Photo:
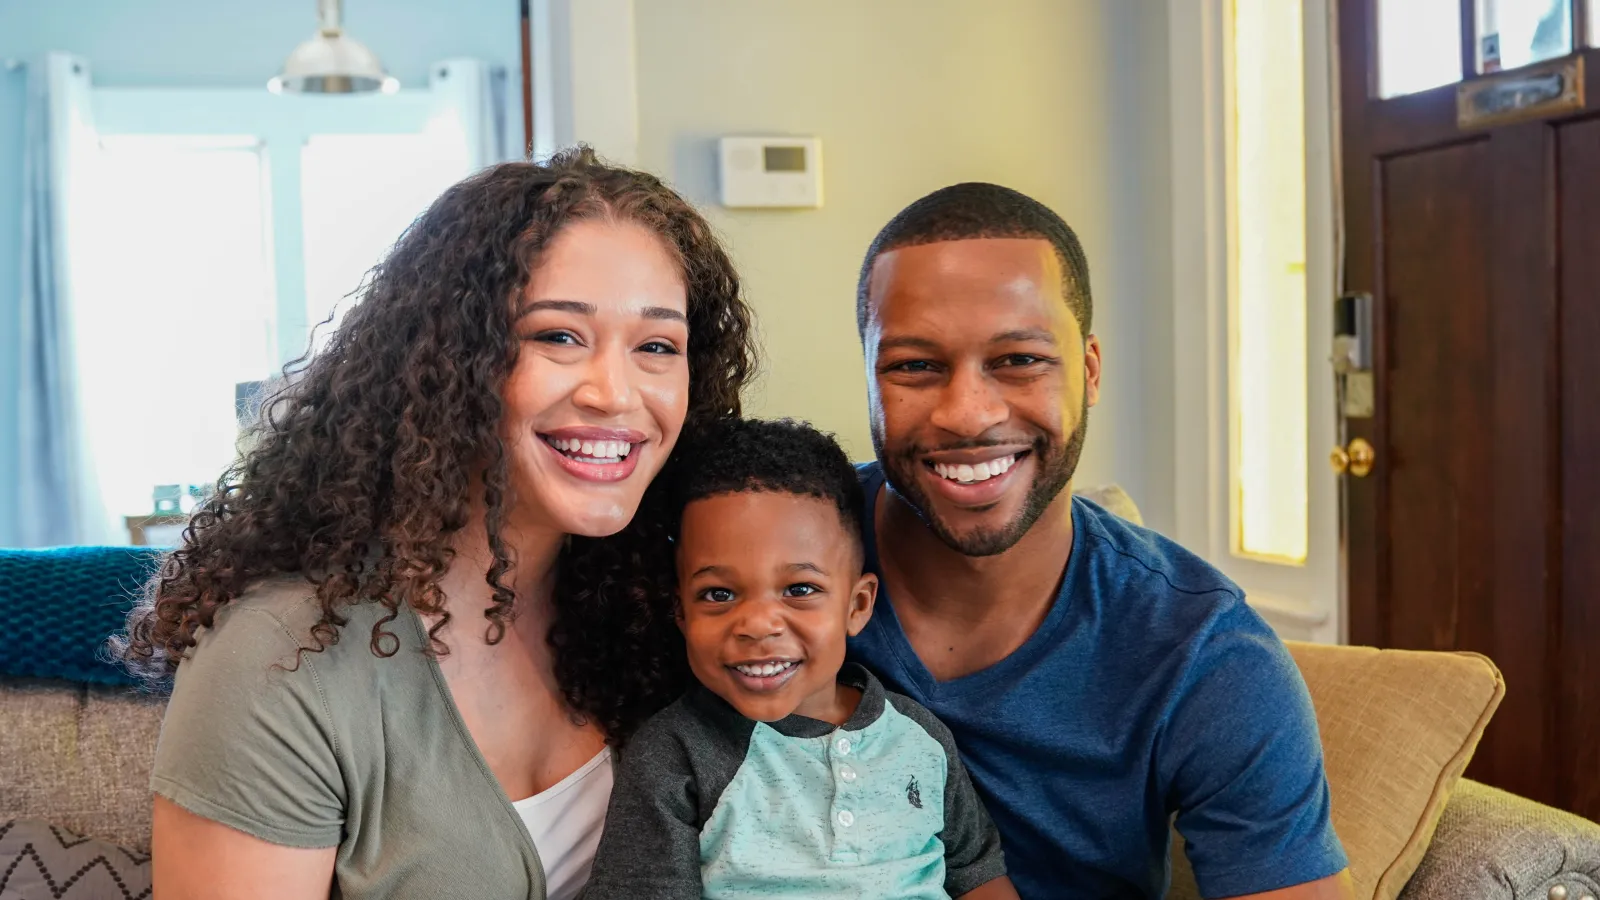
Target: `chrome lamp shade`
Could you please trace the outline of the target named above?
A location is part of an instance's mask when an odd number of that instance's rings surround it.
[[[392,93],[400,88],[398,81],[387,74],[377,56],[363,44],[344,34],[341,25],[341,0],[319,0],[319,30],[315,35],[295,48],[286,61],[280,74],[268,81],[268,89],[274,93],[347,94],[377,92]]]

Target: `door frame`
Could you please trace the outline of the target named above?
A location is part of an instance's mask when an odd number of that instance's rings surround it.
[[[1332,307],[1337,275],[1335,80],[1330,0],[1303,0],[1307,235],[1307,326],[1306,343],[1308,523],[1308,557],[1303,567],[1265,562],[1235,554],[1232,537],[1237,531],[1229,377],[1233,308],[1230,280],[1231,151],[1228,124],[1232,113],[1230,0],[1168,0],[1170,86],[1174,327],[1175,485],[1176,539],[1218,567],[1245,590],[1250,604],[1284,637],[1328,643],[1344,642],[1347,632],[1340,539],[1339,486],[1325,459],[1338,438],[1334,386],[1330,368]]]

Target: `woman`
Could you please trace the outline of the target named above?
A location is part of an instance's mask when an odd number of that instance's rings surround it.
[[[603,165],[586,149],[562,153],[545,165],[501,164],[450,188],[402,237],[327,345],[268,407],[253,448],[203,507],[131,622],[120,652],[151,675],[176,677],[155,761],[153,835],[155,893],[162,898],[572,897],[585,880],[611,787],[609,748],[680,689],[682,645],[660,600],[671,590],[634,573],[664,571],[665,529],[646,491],[686,425],[738,413],[740,391],[753,369],[750,321],[732,266],[701,216],[652,176]]]

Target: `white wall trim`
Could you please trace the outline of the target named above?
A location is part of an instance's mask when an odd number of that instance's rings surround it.
[[[1222,0],[1168,0],[1171,93],[1172,233],[1174,320],[1175,497],[1176,539],[1206,556],[1211,557],[1213,511],[1224,498],[1211,495],[1217,486],[1210,474],[1220,465],[1213,452],[1224,441],[1225,412],[1222,408],[1225,364],[1225,221],[1219,218],[1225,181],[1225,140],[1219,111],[1225,102],[1219,26]]]
[[[634,0],[537,0],[530,8],[535,54],[535,156],[542,157],[559,148],[586,142],[610,162],[631,166],[639,164],[639,129]]]
[[[1310,545],[1305,567],[1284,566],[1243,558],[1232,553],[1232,530],[1229,363],[1230,359],[1229,211],[1231,84],[1228,0],[1168,0],[1171,95],[1174,429],[1176,538],[1237,581],[1268,620],[1296,636],[1328,643],[1344,639],[1342,568],[1339,555],[1338,486],[1323,459],[1336,438],[1333,384],[1327,361],[1331,353],[1331,303],[1334,289],[1333,148],[1329,0],[1304,0],[1307,176],[1307,366]]]
[[[1250,605],[1270,621],[1283,620],[1302,627],[1314,629],[1319,628],[1329,623],[1332,614],[1328,611],[1310,609],[1296,598],[1286,597],[1260,591],[1251,592],[1249,599]]]

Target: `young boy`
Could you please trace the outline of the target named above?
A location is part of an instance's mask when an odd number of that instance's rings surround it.
[[[858,633],[872,614],[877,578],[863,571],[864,554],[857,516],[863,501],[856,473],[832,438],[793,421],[735,421],[695,440],[670,488],[681,519],[676,545],[679,618],[697,688],[646,723],[622,752],[609,811],[585,900],[681,898],[1014,898],[995,829],[977,797],[946,728],[918,704],[885,690],[866,669],[844,665],[846,638]]]

